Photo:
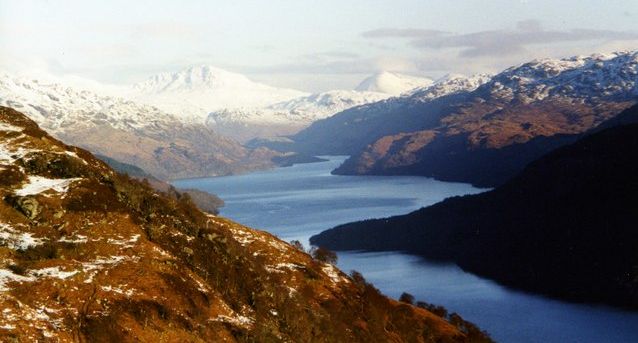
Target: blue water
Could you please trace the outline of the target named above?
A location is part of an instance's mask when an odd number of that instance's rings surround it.
[[[432,263],[418,257],[395,252],[373,253],[339,252],[339,267],[346,271],[357,270],[384,293],[395,298],[405,291],[414,295],[417,300],[443,305],[450,310],[477,324],[499,342],[638,342],[638,313],[621,311],[613,308],[566,303],[505,288],[493,282],[463,271],[455,265]],[[181,180],[174,182],[176,187],[202,189],[219,195],[226,203],[221,214],[249,226],[266,230],[288,241],[295,239],[307,243],[310,236],[336,225],[356,220],[402,214],[439,201],[446,197],[483,191],[466,184],[441,182],[419,177],[330,176],[330,171],[343,161],[344,157],[331,157],[328,162],[298,165],[267,171],[227,177]]]

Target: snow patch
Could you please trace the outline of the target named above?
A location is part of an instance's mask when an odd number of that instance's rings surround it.
[[[11,226],[4,223],[0,223],[0,242],[4,244],[11,249],[16,250],[25,250],[31,247],[37,246],[43,244],[43,240],[38,238],[34,238],[31,233],[24,232],[20,232],[16,230]]]
[[[216,321],[228,323],[234,325],[241,327],[251,327],[255,320],[252,318],[244,316],[238,314],[238,315],[232,317],[224,315],[219,315],[215,318],[211,319],[212,321]]]
[[[52,190],[59,193],[63,193],[66,192],[69,185],[75,181],[79,180],[82,178],[59,179],[50,179],[45,177],[37,176],[33,176],[29,175],[28,178],[28,182],[22,188],[15,191],[15,194],[19,196],[24,196],[38,194],[47,190]]]
[[[132,236],[128,239],[115,239],[109,238],[107,241],[108,244],[120,245],[123,248],[130,248],[134,247],[136,242],[140,239],[140,234],[137,234]]]
[[[127,296],[125,297],[130,297],[135,294],[135,290],[133,289],[123,289],[122,287],[126,288],[127,285],[123,285],[120,287],[115,287],[109,285],[105,286],[100,286],[103,291],[116,293],[119,294]]]
[[[1,122],[0,123],[0,131],[11,132],[22,132],[23,130],[23,128],[12,125],[7,123]]]
[[[330,278],[333,283],[344,282],[348,282],[348,280],[347,279],[340,276],[337,269],[331,264],[324,264],[323,268],[322,266],[322,271]]]
[[[61,279],[66,279],[78,273],[80,271],[68,271],[70,272],[61,271],[59,266],[55,266],[57,267],[52,267],[35,270],[31,271],[29,274],[35,277],[49,277]]]
[[[58,242],[67,243],[76,243],[74,244],[81,243],[86,243],[89,241],[88,240],[87,236],[81,235],[76,235],[75,238],[71,238],[63,237],[58,240]]]
[[[0,163],[7,164],[13,164],[17,160],[32,152],[37,152],[42,151],[35,149],[26,149],[22,147],[18,146],[10,146],[3,143],[5,142],[0,142]]]
[[[5,269],[0,269],[0,291],[8,291],[9,289],[6,285],[7,283],[12,282],[30,282],[35,280],[32,277],[19,275],[12,272],[12,271]]]

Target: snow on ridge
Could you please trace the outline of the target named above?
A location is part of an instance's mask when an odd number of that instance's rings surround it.
[[[169,126],[180,122],[191,123],[192,116],[185,115],[178,116],[164,112],[153,106],[136,103],[126,97],[127,91],[122,91],[119,96],[104,95],[109,92],[91,91],[54,82],[44,82],[23,77],[14,77],[4,74],[0,74],[0,105],[10,107],[25,114],[36,122],[44,129],[55,135],[70,130],[84,129],[106,125],[126,131],[133,131],[143,129],[148,126],[164,125]]]
[[[326,118],[334,114],[353,107],[383,100],[388,98],[392,95],[377,92],[345,90],[335,90],[320,93],[316,93],[286,101],[277,103],[261,108],[248,108],[226,109],[210,112],[207,119],[207,125],[220,125],[232,123],[296,125],[308,125],[314,121]]]
[[[261,107],[307,95],[308,93],[292,89],[280,88],[252,81],[242,74],[235,73],[211,66],[210,65],[195,66],[176,72],[163,73],[152,76],[148,79],[132,86],[131,90],[127,96],[135,101],[159,107],[163,110],[171,113],[188,114],[194,118],[199,118],[200,124],[204,122],[209,112],[224,109],[235,109],[249,107]]]
[[[59,193],[63,193],[67,191],[69,185],[75,181],[79,180],[82,178],[59,179],[50,179],[45,177],[29,175],[28,178],[28,182],[21,188],[15,191],[15,194],[19,196],[24,196],[38,194],[48,190],[52,190]]]
[[[415,90],[410,94],[409,98],[415,100],[422,102],[431,100],[454,93],[474,91],[475,90],[482,85],[490,81],[493,75],[488,74],[476,74],[468,77],[460,74],[449,74],[434,82],[434,84],[430,86]]]
[[[588,56],[577,56],[561,59],[544,59],[536,60],[510,68],[497,75],[482,88],[490,93],[507,97],[512,97],[517,95],[529,98],[530,101],[541,100],[549,96],[561,96],[581,98],[590,98],[613,97],[627,98],[638,96],[638,51],[628,51],[605,54],[595,54]]]

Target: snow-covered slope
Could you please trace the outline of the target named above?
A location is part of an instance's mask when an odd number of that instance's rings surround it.
[[[385,99],[389,97],[387,94],[372,92],[363,92],[347,90],[337,90],[312,94],[308,96],[301,97],[267,106],[262,108],[249,108],[211,112],[206,123],[213,125],[226,123],[234,121],[239,121],[247,123],[262,124],[296,124],[303,125],[316,120],[321,119],[348,108]]]
[[[138,166],[156,176],[165,179],[181,177],[208,176],[225,174],[272,166],[268,151],[256,152],[243,148],[237,142],[220,136],[205,126],[203,122],[193,122],[161,110],[156,107],[142,104],[119,97],[99,95],[90,91],[76,89],[58,84],[0,74],[0,105],[13,108],[24,113],[58,138],[120,161]]]
[[[119,97],[101,95],[85,90],[80,90],[56,83],[50,83],[23,77],[14,77],[7,74],[0,74],[0,105],[11,107],[24,113],[37,122],[40,126],[58,136],[69,130],[78,130],[107,124],[113,128],[128,131],[133,131],[155,126],[160,124],[171,125],[179,123],[180,119],[153,106],[139,104]]]
[[[472,91],[490,80],[492,76],[488,74],[476,74],[468,77],[460,74],[449,74],[435,81],[431,86],[417,89],[410,93],[406,98],[408,98],[412,101],[424,102],[447,95],[460,92]]]
[[[527,102],[540,101],[549,97],[576,98],[580,99],[621,98],[625,99],[632,96],[638,96],[638,51],[597,54],[589,56],[579,56],[563,59],[547,59],[537,60],[510,68],[497,75],[478,90],[481,95],[489,94],[493,97],[509,99],[514,98]]]
[[[356,88],[357,91],[364,91],[377,92],[389,94],[394,96],[398,96],[406,92],[419,88],[430,86],[433,82],[433,80],[426,78],[410,76],[395,73],[385,72],[380,72],[369,77],[362,81]]]
[[[162,73],[151,77],[146,81],[133,85],[132,89],[128,95],[131,99],[158,107],[165,111],[184,116],[188,119],[195,118],[203,122],[209,112],[214,110],[244,107],[260,107],[306,95],[307,93],[290,89],[278,88],[251,81],[243,75],[206,65],[192,67],[175,73]]]
[[[211,112],[208,117],[206,123],[215,130],[238,140],[243,141],[258,137],[267,137],[293,133],[309,125],[316,120],[322,119],[349,108],[385,99],[390,96],[384,93],[347,90],[337,90],[312,94],[260,108],[225,109]]]

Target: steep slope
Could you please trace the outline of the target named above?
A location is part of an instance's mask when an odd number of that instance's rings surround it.
[[[383,93],[339,90],[312,94],[260,108],[247,108],[225,109],[211,112],[206,120],[207,125],[217,132],[243,142],[257,138],[263,138],[294,134],[317,120],[325,118],[349,108],[386,99],[390,95]]]
[[[374,141],[362,151],[357,153],[335,172],[349,174],[409,174],[430,176],[445,180],[470,182],[480,186],[494,186],[502,183],[519,171],[528,163],[555,146],[538,150],[533,138],[584,132],[635,103],[638,96],[638,51],[558,60],[539,60],[508,69],[474,91],[455,98],[447,96],[414,108],[389,109],[383,113],[384,120],[402,120],[417,113],[422,119],[409,128],[404,127]],[[511,150],[517,150],[517,162],[500,163],[511,155]],[[530,151],[527,156],[520,153]],[[349,126],[348,130],[358,130]]]
[[[206,215],[195,208],[186,196],[176,193],[158,193],[147,186],[118,174],[84,150],[68,146],[49,136],[23,115],[6,107],[0,110],[0,272],[0,341],[61,341],[100,342],[104,341],[243,342],[264,341],[308,342],[343,341],[441,342],[488,341],[486,337],[455,319],[456,326],[426,310],[385,298],[359,278],[350,278],[331,265],[319,261],[266,233],[250,229],[220,217]]]
[[[77,90],[54,83],[46,83],[2,75],[0,79],[0,105],[9,106],[22,111],[55,136],[99,154],[127,163],[135,165],[162,179],[221,175],[272,166],[270,159],[276,154],[262,149],[256,150],[245,149],[235,141],[219,136],[201,123],[197,124],[147,105],[142,105],[119,97],[103,96],[87,91]]]
[[[393,96],[397,96],[415,89],[426,87],[432,85],[433,80],[426,78],[410,76],[384,71],[375,74],[363,80],[355,89],[356,91],[374,92],[385,93]]]
[[[622,115],[622,121],[635,123],[602,130],[556,150],[531,163],[525,170],[502,186],[483,194],[451,198],[437,204],[403,216],[348,224],[332,229],[310,239],[312,243],[335,249],[401,250],[431,258],[454,261],[466,270],[492,278],[507,285],[573,300],[603,302],[638,309],[638,232],[636,228],[638,213],[635,209],[638,198],[638,111],[638,106]]]
[[[121,162],[105,156],[97,155],[94,157],[96,157],[109,165],[112,169],[121,174],[125,174],[135,179],[145,183],[148,183],[152,188],[161,192],[167,192],[178,191],[182,193],[188,194],[195,205],[202,211],[212,214],[219,214],[219,209],[225,205],[224,201],[214,194],[194,189],[176,189],[166,181],[159,180],[139,167]]]
[[[172,73],[162,73],[151,77],[146,81],[133,85],[133,90],[127,95],[136,101],[155,106],[169,113],[179,113],[195,119],[200,123],[204,122],[210,111],[227,108],[260,107],[307,95],[306,93],[289,89],[278,88],[251,81],[246,76],[207,65],[191,67],[181,71]]]

